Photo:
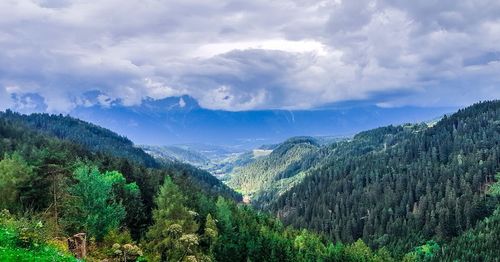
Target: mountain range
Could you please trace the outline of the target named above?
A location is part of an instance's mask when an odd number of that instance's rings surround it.
[[[137,144],[161,146],[176,144],[207,144],[231,147],[238,149],[254,149],[261,145],[278,143],[295,136],[349,136],[361,131],[386,125],[425,121],[455,110],[455,108],[394,107],[390,108],[356,102],[346,102],[309,110],[270,110],[236,111],[212,110],[201,107],[196,100],[188,96],[180,96],[156,100],[152,99],[144,99],[141,105],[133,106],[124,106],[118,102],[108,105],[79,106],[72,111],[70,115],[110,129],[129,138]]]

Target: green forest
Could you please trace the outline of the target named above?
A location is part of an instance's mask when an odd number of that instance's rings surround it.
[[[305,137],[291,139],[276,147],[271,154],[238,168],[231,174],[227,185],[207,172],[186,164],[173,161],[160,161],[147,154],[128,139],[103,128],[68,116],[43,114],[22,115],[8,110],[0,115],[0,261],[78,261],[68,244],[68,238],[80,233],[85,233],[86,245],[85,261],[427,261],[496,261],[500,256],[500,251],[497,247],[500,240],[500,110],[500,101],[486,101],[460,110],[431,125],[425,123],[383,127],[360,133],[351,138],[324,145]],[[241,202],[243,195],[252,197],[252,205]]]
[[[277,147],[270,155],[238,169],[231,176],[228,184],[250,197],[254,206],[269,211],[294,228],[306,228],[335,242],[351,243],[360,239],[373,249],[387,248],[395,258],[400,258],[423,243],[430,241],[442,246],[436,260],[495,260],[498,253],[493,247],[499,239],[495,233],[499,229],[494,224],[497,218],[498,197],[487,190],[498,180],[495,176],[500,170],[500,101],[491,101],[479,103],[444,117],[437,123],[409,124],[383,127],[359,133],[352,138],[319,147],[314,138],[300,138],[290,139]],[[466,239],[481,237],[482,241],[471,241],[479,246],[473,249]],[[483,235],[486,230],[490,231],[487,236]]]

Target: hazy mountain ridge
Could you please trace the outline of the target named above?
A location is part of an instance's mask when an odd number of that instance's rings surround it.
[[[219,179],[223,180],[227,179],[227,175],[232,174],[233,169],[237,167],[246,165],[254,161],[259,158],[270,154],[272,150],[264,149],[245,150],[223,146],[219,146],[206,144],[187,144],[183,145],[159,146],[141,146],[146,152],[155,158],[162,161],[171,161],[189,164],[209,172]]]
[[[126,137],[117,134],[107,129],[88,122],[83,121],[69,116],[44,114],[32,114],[28,115],[13,113],[11,110],[4,113],[0,111],[0,116],[4,118],[19,122],[30,128],[46,134],[52,136],[79,144],[95,152],[107,153],[119,157],[125,157],[149,167],[159,167],[153,158],[140,149],[134,146],[133,142]]]
[[[453,110],[449,108],[420,108],[416,107],[384,108],[365,104],[359,105],[355,102],[309,110],[270,110],[236,111],[211,110],[200,107],[194,99],[188,96],[180,97],[170,97],[158,100],[146,99],[138,106],[127,107],[118,103],[107,107],[96,105],[88,107],[81,106],[74,109],[70,114],[81,119],[87,120],[125,135],[140,144],[153,145],[170,145],[192,143],[197,143],[236,146],[242,149],[250,150],[265,144],[275,144],[295,136],[349,136],[361,131],[390,124],[400,124],[406,122],[420,122]]]
[[[167,160],[183,162],[189,164],[199,167],[203,167],[210,164],[210,160],[206,157],[197,151],[191,150],[176,146],[153,146],[141,145],[140,147],[147,153],[151,155],[156,158]]]

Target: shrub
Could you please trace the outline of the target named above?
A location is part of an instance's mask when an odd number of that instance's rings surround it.
[[[43,223],[40,221],[29,220],[24,218],[17,219],[4,210],[0,212],[0,261],[71,261],[76,261],[76,259],[62,249],[60,244],[50,243],[45,239]]]

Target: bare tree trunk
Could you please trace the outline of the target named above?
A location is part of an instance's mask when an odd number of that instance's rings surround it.
[[[69,250],[73,253],[75,257],[81,259],[86,257],[87,248],[86,243],[86,234],[84,233],[79,233],[69,238],[68,239],[68,246]]]

